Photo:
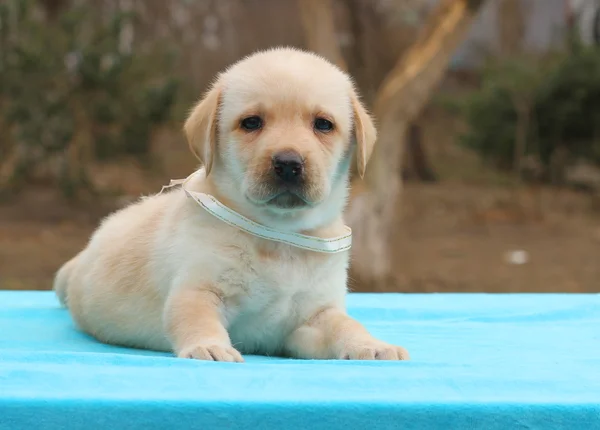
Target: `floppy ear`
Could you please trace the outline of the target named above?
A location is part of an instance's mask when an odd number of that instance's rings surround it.
[[[354,127],[355,137],[357,144],[357,151],[356,156],[358,172],[361,178],[363,178],[366,170],[366,167],[373,150],[377,136],[377,132],[372,119],[358,98],[356,93],[352,91],[351,100],[354,117]]]
[[[197,158],[201,161],[205,168],[207,177],[210,172],[212,167],[216,148],[219,107],[221,96],[221,88],[216,86],[209,90],[202,100],[194,107],[184,125],[184,130],[191,150]]]

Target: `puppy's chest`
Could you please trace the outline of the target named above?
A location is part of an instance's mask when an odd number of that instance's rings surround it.
[[[236,264],[221,273],[219,283],[224,293],[225,315],[231,340],[242,353],[278,354],[287,336],[322,306],[343,300],[345,292],[345,275],[346,257],[342,255],[331,256],[315,255],[306,255],[288,247],[274,247],[267,250],[262,249],[238,250],[234,260]]]
[[[243,315],[260,314],[263,319],[271,315],[275,318],[285,312],[288,316],[303,311],[299,306],[311,302],[316,303],[326,299],[331,294],[335,294],[336,289],[344,288],[345,256],[312,255],[306,252],[289,247],[273,245],[268,248],[247,247],[250,249],[240,249],[232,250],[232,265],[220,273],[218,282],[225,295],[229,305],[236,314]],[[336,278],[340,279],[336,286]]]

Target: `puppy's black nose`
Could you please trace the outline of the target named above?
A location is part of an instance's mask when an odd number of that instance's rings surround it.
[[[293,151],[286,151],[275,155],[272,159],[272,163],[275,174],[284,182],[289,183],[295,183],[300,180],[304,169],[304,163],[300,155]]]

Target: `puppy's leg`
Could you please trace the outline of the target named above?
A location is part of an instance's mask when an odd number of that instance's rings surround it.
[[[184,288],[172,291],[167,300],[164,312],[164,320],[166,332],[172,343],[175,352],[178,357],[204,360],[234,362],[244,362],[241,354],[233,348],[227,331],[222,322],[221,308],[222,302],[219,296],[214,291]]]
[[[328,359],[375,360],[409,360],[409,353],[402,347],[388,344],[372,337],[360,323],[350,317],[342,310],[334,308],[325,308],[316,313],[312,318],[293,332],[287,340],[286,349],[289,354],[297,358]]]

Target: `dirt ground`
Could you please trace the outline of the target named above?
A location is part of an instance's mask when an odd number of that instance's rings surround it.
[[[600,291],[600,219],[585,214],[589,203],[583,194],[543,190],[542,197],[544,206],[553,208],[552,214],[540,220],[530,219],[509,206],[502,207],[502,202],[510,201],[512,194],[506,190],[454,184],[433,185],[409,184],[405,188],[403,216],[398,224],[397,267],[398,286],[389,286],[391,290],[416,292],[455,291],[531,291],[554,292],[559,291],[582,292]],[[50,289],[54,270],[83,247],[104,211],[82,207],[76,209],[62,206],[50,200],[47,194],[39,192],[33,201],[23,201],[11,208],[4,206],[0,212],[0,289]],[[526,251],[524,264],[510,263],[509,254],[515,251]],[[368,290],[367,286],[356,286],[361,290]]]
[[[549,188],[537,190],[509,185],[505,178],[487,169],[471,154],[466,153],[451,141],[455,125],[442,119],[425,128],[425,142],[441,181],[434,184],[406,183],[400,206],[396,235],[397,283],[388,288],[393,291],[424,292],[468,291],[473,292],[600,292],[600,206],[589,194]],[[194,164],[181,138],[171,138],[163,160],[163,170],[147,178],[134,165],[98,167],[94,174],[97,181],[112,189],[119,198],[104,198],[102,203],[95,202],[68,204],[55,191],[35,185],[14,200],[0,204],[0,289],[49,289],[56,269],[82,248],[102,216],[137,195],[160,189],[160,185],[172,178],[185,176]],[[352,288],[364,291],[370,287],[358,285]]]

